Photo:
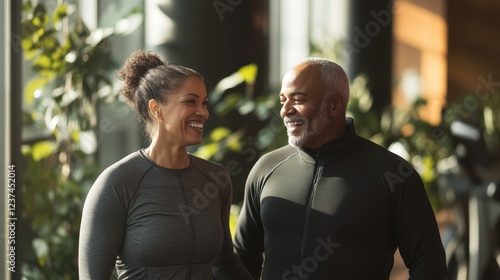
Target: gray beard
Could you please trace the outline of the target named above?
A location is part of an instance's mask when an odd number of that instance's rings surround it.
[[[328,104],[324,101],[320,107],[320,110],[317,116],[311,122],[307,121],[305,124],[305,127],[302,134],[298,136],[296,136],[287,131],[289,145],[297,147],[303,147],[309,140],[323,132],[328,125],[327,112],[326,105]],[[311,125],[311,129],[309,131],[309,125]]]

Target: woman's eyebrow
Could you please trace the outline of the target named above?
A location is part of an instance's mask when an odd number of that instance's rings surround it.
[[[187,98],[192,97],[197,99],[208,100],[208,95],[203,96],[205,97],[198,95],[200,94],[194,93],[187,93],[182,97]]]
[[[200,98],[200,96],[198,94],[194,93],[187,93],[183,96],[191,96],[196,98]]]

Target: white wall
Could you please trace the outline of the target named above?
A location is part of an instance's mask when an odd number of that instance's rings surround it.
[[[299,0],[270,0],[269,12],[270,16],[269,23],[270,32],[269,59],[270,86],[279,88],[282,78],[287,71],[300,60],[311,55],[310,43],[327,44],[331,41],[336,41],[345,39],[347,35],[347,28],[348,0],[313,0],[309,1]]]

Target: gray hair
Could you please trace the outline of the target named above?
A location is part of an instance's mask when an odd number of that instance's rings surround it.
[[[335,95],[340,95],[344,102],[345,109],[349,100],[349,82],[346,74],[342,67],[333,61],[328,59],[316,57],[311,57],[304,60],[303,63],[319,68],[321,75],[325,88],[325,92],[324,99],[329,98]]]

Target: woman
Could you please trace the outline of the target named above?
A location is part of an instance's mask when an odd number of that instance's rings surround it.
[[[118,77],[124,82],[120,92],[140,116],[151,139],[151,146],[133,153],[106,169],[98,178],[89,192],[84,206],[80,233],[79,254],[79,279],[110,279],[115,265],[119,279],[215,279],[252,279],[234,255],[229,228],[229,217],[232,195],[232,184],[228,173],[221,165],[193,156],[187,152],[187,146],[202,143],[203,125],[209,115],[207,108],[208,99],[203,77],[192,69],[163,62],[157,54],[139,50],[130,56],[118,73]]]

